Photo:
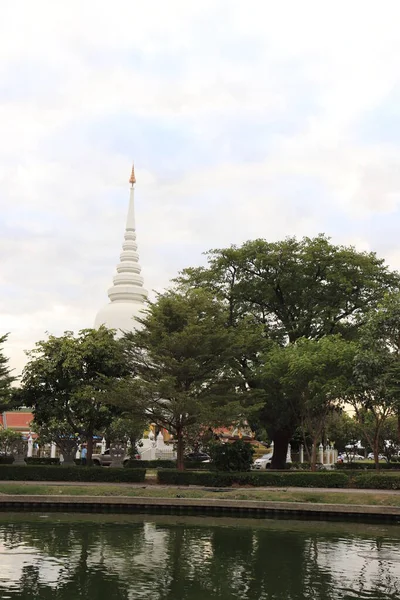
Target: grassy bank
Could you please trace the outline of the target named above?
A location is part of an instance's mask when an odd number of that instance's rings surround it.
[[[349,491],[328,492],[322,491],[308,490],[267,490],[226,488],[222,491],[210,491],[198,489],[155,487],[136,487],[121,485],[116,486],[110,485],[88,485],[82,486],[76,485],[60,486],[48,484],[29,484],[0,484],[0,495],[25,495],[64,496],[92,496],[158,498],[224,498],[232,500],[245,500],[299,502],[307,502],[329,504],[367,505],[400,507],[400,494],[392,494],[376,491],[366,492],[361,494]]]

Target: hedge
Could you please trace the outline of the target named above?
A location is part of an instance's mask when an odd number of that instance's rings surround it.
[[[319,487],[317,488],[332,487],[339,488],[348,486],[349,482],[349,477],[345,473],[327,472],[319,472],[315,473],[303,472],[242,472],[238,473],[220,472],[200,472],[192,471],[160,470],[157,475],[158,483],[162,484],[177,485],[197,485],[213,487],[226,487],[236,484],[249,486],[268,487]]]
[[[58,465],[60,464],[60,460],[59,458],[39,457],[25,457],[24,461],[25,461],[26,464],[31,465]]]
[[[11,465],[14,461],[14,457],[11,455],[1,455],[0,458],[0,465],[5,464]]]
[[[163,469],[176,469],[177,465],[176,460],[164,460],[160,459],[156,460],[142,460],[132,459],[124,464],[124,467],[133,468]],[[185,468],[191,470],[210,470],[210,463],[207,463],[195,461],[185,461],[184,464]]]
[[[341,470],[373,470],[377,471],[375,463],[351,462],[349,463],[336,463],[336,469]],[[400,470],[400,463],[396,462],[392,462],[388,463],[384,462],[379,462],[379,470]]]
[[[369,474],[364,474],[362,475],[358,475],[354,477],[352,483],[354,487],[364,489],[387,489],[400,490],[400,476],[393,475]]]
[[[131,459],[125,463],[124,468],[145,468],[152,469],[163,468],[176,469],[176,461],[172,460],[164,460],[160,459],[156,460],[145,460]]]
[[[113,468],[101,469],[76,466],[30,465],[28,466],[0,465],[0,480],[9,481],[66,481],[89,482],[107,482],[111,483],[118,482],[144,482],[146,469],[131,469]]]

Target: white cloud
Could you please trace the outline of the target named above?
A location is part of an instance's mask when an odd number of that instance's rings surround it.
[[[179,0],[145,2],[74,0],[65,3],[43,0],[3,0],[0,36],[0,207],[3,217],[0,224],[0,331],[12,331],[7,349],[18,371],[23,363],[22,348],[29,348],[48,331],[55,333],[91,325],[97,309],[104,303],[120,250],[128,196],[127,181],[132,153],[137,162],[137,226],[143,270],[148,288],[163,288],[182,266],[203,262],[201,251],[261,236],[278,239],[287,235],[312,235],[324,230],[342,242],[380,251],[394,267],[400,267],[396,236],[392,231],[399,204],[399,140],[366,140],[358,133],[363,120],[377,114],[399,82],[400,48],[398,29],[400,6],[395,0],[378,5],[374,0],[326,3],[315,0],[252,1],[251,5],[240,0],[196,3]],[[373,220],[378,215],[381,231],[373,231]]]

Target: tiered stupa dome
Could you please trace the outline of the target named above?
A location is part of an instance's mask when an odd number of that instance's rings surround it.
[[[143,287],[143,278],[140,274],[139,256],[137,251],[135,217],[134,210],[134,186],[136,182],[133,166],[129,182],[131,183],[129,206],[122,252],[120,256],[120,262],[117,266],[117,273],[113,280],[113,286],[107,291],[110,302],[101,309],[95,318],[95,329],[103,325],[109,328],[117,330],[118,334],[135,329],[139,325],[135,318],[141,316],[148,293]]]

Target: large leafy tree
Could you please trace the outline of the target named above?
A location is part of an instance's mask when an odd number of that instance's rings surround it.
[[[376,467],[379,468],[379,453],[385,424],[390,417],[397,415],[400,429],[400,294],[387,294],[376,310],[371,311],[366,322],[360,331],[359,349],[355,358],[353,377],[348,390],[347,400],[353,407],[361,427],[370,446],[373,450]]]
[[[344,340],[339,334],[315,340],[302,338],[284,347],[277,345],[265,356],[265,363],[260,370],[264,392],[266,397],[263,410],[270,410],[269,419],[273,421],[276,428],[290,427],[293,422],[300,420],[304,438],[309,437],[312,443],[311,460],[312,471],[316,469],[317,447],[323,438],[324,430],[329,415],[340,406],[342,397],[347,389],[349,379],[352,373],[352,363],[355,352],[355,343]],[[285,422],[289,414],[290,420]]]
[[[247,242],[241,246],[211,251],[208,255],[208,267],[193,269],[186,269],[177,280],[182,290],[202,288],[207,290],[227,306],[229,326],[236,329],[244,326],[249,334],[241,337],[243,344],[238,343],[236,365],[250,388],[257,388],[261,381],[255,376],[265,350],[273,339],[283,347],[301,338],[318,340],[328,335],[340,334],[346,339],[356,338],[359,325],[364,321],[366,313],[381,301],[385,293],[399,288],[399,277],[397,273],[390,272],[384,262],[373,253],[358,252],[354,248],[334,245],[324,235],[314,238],[288,238],[282,241],[272,243],[261,239]],[[299,425],[301,397],[293,398],[290,405],[283,403],[277,421],[275,412],[267,403],[260,414],[261,424],[266,427],[274,442],[273,467],[284,467],[288,443],[295,429]]]
[[[13,399],[12,390],[11,386],[15,379],[12,375],[12,371],[9,366],[8,359],[5,355],[3,350],[3,346],[7,340],[8,334],[0,336],[0,413],[6,410],[8,410],[14,407]]]
[[[147,314],[141,321],[143,329],[126,335],[128,361],[132,375],[128,385],[124,382],[113,396],[113,401],[118,405],[168,430],[175,438],[177,445],[177,467],[183,470],[183,461],[185,434],[195,425],[207,426],[235,420],[240,405],[234,401],[239,392],[238,382],[233,376],[227,359],[231,346],[230,330],[226,326],[226,310],[203,290],[194,290],[184,295],[171,291],[158,297],[157,301],[149,305]]]
[[[102,433],[110,424],[117,411],[105,403],[105,399],[117,381],[127,375],[127,369],[124,351],[124,342],[115,338],[114,332],[104,327],[97,329],[84,329],[76,336],[70,331],[59,337],[51,336],[46,340],[38,342],[33,350],[27,353],[29,360],[23,372],[21,396],[25,404],[33,408],[35,422],[39,425],[59,429],[64,421],[68,426],[68,430],[78,434],[87,440],[88,460],[91,460],[93,435],[98,432]]]

